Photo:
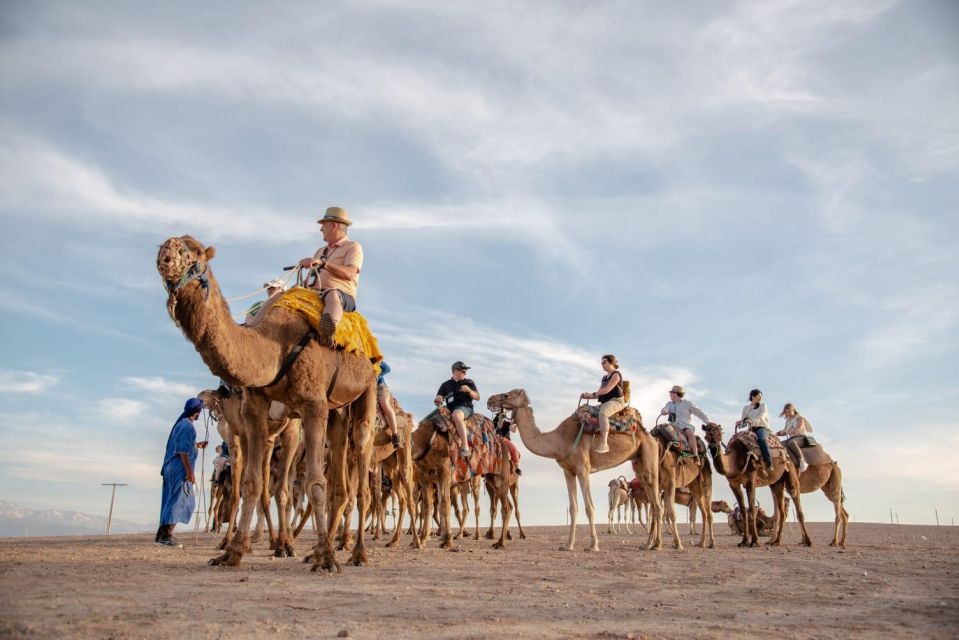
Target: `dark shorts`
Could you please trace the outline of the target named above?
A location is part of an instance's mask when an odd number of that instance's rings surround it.
[[[338,294],[343,308],[343,312],[354,312],[356,309],[355,299],[341,290],[333,289],[331,290]],[[331,289],[320,290],[321,296],[325,297],[326,293]]]
[[[451,414],[456,411],[462,412],[464,421],[468,419],[474,414],[474,409],[470,407],[466,406],[457,406],[450,409]]]

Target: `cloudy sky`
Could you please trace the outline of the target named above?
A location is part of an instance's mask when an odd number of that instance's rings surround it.
[[[216,382],[167,316],[154,256],[164,238],[189,233],[219,249],[212,266],[227,296],[242,296],[321,244],[316,217],[330,204],[346,206],[356,221],[350,233],[366,250],[359,300],[393,366],[390,385],[405,408],[422,418],[453,360],[466,360],[483,396],[524,386],[545,430],[573,411],[578,392],[597,388],[601,353],[615,352],[631,380],[637,405],[650,423],[676,383],[714,419],[730,426],[753,387],[764,389],[773,416],[786,401],[796,403],[844,470],[848,510],[860,521],[886,521],[891,507],[904,523],[959,518],[958,252],[959,232],[959,6],[949,1],[662,3],[633,2],[471,3],[386,1],[271,4],[4,2],[0,15],[0,268],[0,498],[27,506],[105,513],[110,493],[100,482],[123,481],[116,517],[153,524],[159,508],[159,467],[167,434],[186,397]],[[563,523],[567,493],[556,463],[525,455],[521,511],[529,523]],[[820,493],[803,499],[809,518],[831,520],[832,508]],[[626,468],[593,475],[594,496],[604,506],[607,481]],[[715,497],[732,497],[721,477]],[[238,317],[252,300],[234,305]]]

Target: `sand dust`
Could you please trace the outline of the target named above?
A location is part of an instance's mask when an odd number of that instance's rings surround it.
[[[489,540],[460,540],[458,553],[439,549],[434,538],[428,550],[371,548],[369,567],[344,567],[340,575],[316,574],[298,560],[272,559],[261,543],[238,570],[207,567],[215,539],[201,535],[198,548],[192,533],[180,534],[184,549],[156,547],[149,536],[4,539],[0,544],[0,637],[161,638],[340,637],[538,638],[785,637],[959,637],[959,527],[850,524],[849,547],[844,551],[827,547],[832,525],[812,524],[810,531],[817,546],[812,548],[738,549],[724,522],[716,525],[718,549],[640,551],[641,535],[600,535],[601,552],[559,552],[565,527],[528,527],[529,540],[513,540],[506,551],[491,551]],[[586,528],[582,528],[576,546],[586,547]],[[301,553],[309,547],[306,535],[296,545]],[[790,543],[798,540],[795,530],[787,532]]]

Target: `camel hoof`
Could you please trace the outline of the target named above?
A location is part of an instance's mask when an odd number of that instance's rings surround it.
[[[806,547],[812,547],[813,545],[811,541],[812,540],[807,540],[803,541],[802,545]]]
[[[500,542],[497,542],[492,545],[493,550],[494,549],[505,549],[506,545],[505,544]]]
[[[479,540],[480,538],[479,534],[478,532],[474,534],[473,539],[475,540]]]
[[[491,531],[487,531],[484,537],[484,538],[488,540],[492,540],[494,537],[494,535],[492,531],[490,530]]]
[[[736,546],[741,547],[745,547],[749,546],[749,543],[746,541],[742,541]]]
[[[397,540],[391,540],[391,541],[385,544],[384,547],[389,548],[397,547],[399,545],[399,541]]]
[[[224,540],[219,544],[217,545],[216,550],[220,550],[221,551],[225,550],[226,546],[227,546],[227,542]]]
[[[368,559],[365,550],[358,548],[354,548],[353,552],[350,559],[350,563],[354,566],[362,566],[368,564]]]
[[[335,572],[337,573],[341,573],[341,568],[339,564],[334,560],[329,561],[324,563],[317,563],[312,566],[311,571],[314,572],[327,572],[331,574]]]
[[[508,530],[506,534],[506,539],[508,540],[512,540],[512,537],[510,532]]]
[[[592,545],[594,546],[590,546],[583,549],[584,552],[598,552],[599,550],[598,545]]]
[[[558,548],[561,551],[572,551],[573,549],[572,545],[563,545]]]
[[[522,532],[519,534],[519,538],[522,539],[527,539],[526,533]]]
[[[242,556],[236,553],[228,551],[222,555],[211,559],[207,562],[209,566],[220,566],[239,567]]]
[[[774,547],[778,547],[780,546],[780,542],[772,541],[768,541],[765,546],[768,548]]]

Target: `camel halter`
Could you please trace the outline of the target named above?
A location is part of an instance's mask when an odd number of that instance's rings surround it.
[[[175,285],[168,281],[164,281],[168,293],[172,295],[189,283],[193,281],[198,281],[204,290],[206,300],[209,296],[209,281],[207,275],[207,268],[205,265],[201,273],[198,262],[194,262],[188,270],[182,275],[180,279]]]

